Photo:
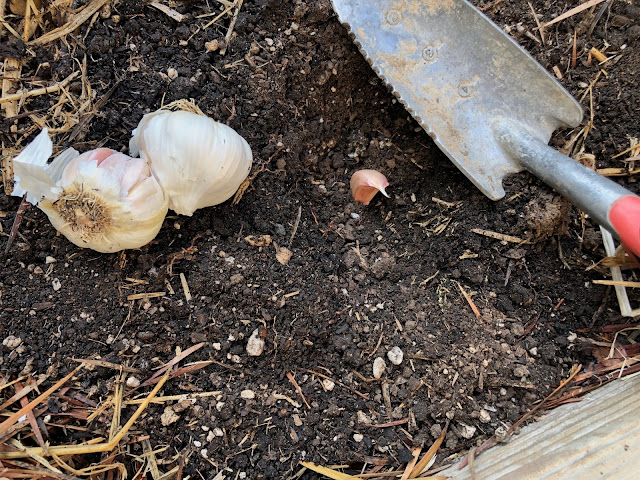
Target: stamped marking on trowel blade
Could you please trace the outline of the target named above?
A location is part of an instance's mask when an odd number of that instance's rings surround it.
[[[402,20],[402,13],[399,9],[391,8],[386,12],[385,17],[386,21],[389,25],[394,26],[398,25]]]
[[[427,45],[422,51],[422,57],[426,62],[431,63],[437,60],[438,54],[438,47],[437,47],[433,45]]]
[[[475,87],[477,83],[476,79],[473,81],[461,82],[458,86],[458,93],[460,97],[465,98],[471,97],[473,95]]]

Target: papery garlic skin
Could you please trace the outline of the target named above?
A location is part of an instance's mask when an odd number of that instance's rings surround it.
[[[365,205],[368,205],[374,196],[379,192],[388,198],[389,196],[385,190],[389,185],[387,178],[381,173],[375,170],[369,169],[363,169],[355,172],[351,177],[350,186],[354,200]]]
[[[195,210],[219,204],[231,198],[249,174],[253,159],[251,150],[247,142],[233,129],[205,116],[185,111],[165,111],[161,110],[144,116],[136,129],[130,142],[130,154],[134,156],[138,155],[148,163],[169,198],[169,208],[179,214],[191,216]]]
[[[150,242],[158,234],[168,210],[168,199],[144,160],[131,157],[106,148],[101,148],[79,155],[77,151],[69,149],[57,156],[49,166],[45,163],[51,152],[43,159],[46,150],[35,148],[28,152],[30,145],[14,161],[16,186],[13,195],[21,195],[25,190],[28,195],[27,199],[46,213],[54,227],[77,246],[107,253],[140,247]],[[48,137],[45,129],[33,143],[45,143],[42,136]]]

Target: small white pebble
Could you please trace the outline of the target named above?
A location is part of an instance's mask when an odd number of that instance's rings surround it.
[[[129,376],[126,381],[126,385],[131,388],[135,388],[139,386],[141,382],[140,381],[137,377],[133,376]]]
[[[537,351],[537,347],[532,347],[529,351],[529,352],[532,356],[536,356],[538,352]]]
[[[195,440],[193,441],[193,445],[197,448],[201,447],[202,445],[201,441]]]
[[[51,264],[56,262],[56,259],[54,257],[50,256],[46,256],[45,263],[47,264]]]
[[[265,343],[264,339],[260,335],[260,328],[256,328],[252,333],[248,341],[246,348],[247,354],[251,356],[258,356],[262,355],[265,347]]]
[[[479,420],[483,423],[489,423],[491,420],[490,414],[486,410],[482,409],[481,408],[479,416]]]
[[[205,458],[208,458],[208,449],[205,448],[200,451],[201,456]]]
[[[470,439],[474,436],[476,431],[476,427],[464,424],[462,424],[462,428],[460,429],[460,433],[462,437],[466,439]]]
[[[327,391],[332,391],[335,387],[335,383],[332,381],[328,379],[324,379],[323,378],[322,383],[324,387]]]
[[[384,360],[380,357],[378,357],[374,360],[373,365],[373,374],[374,378],[379,379],[381,378],[384,373],[386,369],[386,364]]]
[[[353,438],[355,442],[359,443],[363,441],[364,437],[362,434],[357,433],[353,435]]]
[[[255,392],[252,390],[246,389],[248,390],[243,390],[240,395],[241,397],[241,398],[250,400],[255,398]]]
[[[224,435],[224,431],[219,427],[215,427],[213,430],[214,433],[216,437],[223,437]]]
[[[398,346],[394,346],[387,354],[388,359],[390,360],[392,364],[396,365],[400,365],[402,363],[404,356],[403,352]]]
[[[60,290],[61,286],[61,283],[59,279],[58,278],[54,278],[52,281],[52,286],[54,291],[56,291]]]
[[[216,436],[214,432],[215,431],[209,431],[207,436],[206,439],[207,442],[211,442],[215,437]]]
[[[173,80],[177,78],[178,77],[178,73],[176,69],[171,67],[167,69],[167,74],[169,78],[169,79]]]
[[[567,338],[568,341],[572,343],[577,339],[577,334],[573,332],[571,332]]]
[[[361,218],[359,214],[355,212],[353,212],[350,214],[351,218],[352,218],[357,220]]]
[[[215,350],[220,351],[221,349],[221,343],[215,342],[217,343],[213,343],[212,346]]]

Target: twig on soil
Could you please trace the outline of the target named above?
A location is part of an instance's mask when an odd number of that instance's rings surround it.
[[[234,3],[235,6],[237,3],[236,9],[233,16],[226,34],[225,37],[225,41],[224,45],[220,49],[220,55],[225,55],[226,51],[231,40],[231,37],[241,8],[244,0],[236,0]]]
[[[44,87],[24,92],[14,93],[16,94],[5,95],[0,98],[0,105],[8,102],[12,102],[35,96],[44,95],[57,92],[61,90],[65,87],[81,73],[77,70],[60,82],[48,87]]]
[[[300,221],[301,217],[302,206],[299,206],[296,218],[290,238],[289,243],[289,247],[291,247],[293,241],[299,226]]]
[[[310,409],[311,408],[304,395],[300,387],[296,381],[291,373],[292,372],[286,372],[286,375],[289,380],[293,385],[296,390],[301,397],[306,406]]]
[[[19,228],[26,212],[30,204],[26,199],[26,193],[22,199],[15,216],[14,220],[4,252],[3,256],[6,256],[9,252],[18,234]]]
[[[463,288],[459,282],[456,282],[462,294],[470,306],[474,314],[478,320],[482,320],[482,317],[477,307],[473,301],[471,297]]]
[[[354,393],[364,399],[368,401],[370,397],[348,386],[341,382],[319,372],[309,369],[303,369],[307,372],[320,377],[329,380],[342,387]]]
[[[581,370],[581,366],[574,366],[569,377],[565,380],[536,406],[526,413],[507,430],[507,436],[509,437],[529,418],[536,412],[548,404],[549,400],[555,396],[556,394],[567,386]],[[493,436],[481,444],[475,451],[475,456],[476,456],[498,444],[496,437]],[[459,469],[464,468],[468,463],[468,457],[461,462],[460,461]]]
[[[542,43],[544,47],[546,44],[544,29],[541,25],[537,15],[530,1],[528,4],[531,10],[534,19],[537,25],[538,30]]]

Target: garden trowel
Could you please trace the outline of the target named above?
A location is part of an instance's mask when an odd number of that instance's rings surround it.
[[[581,107],[552,76],[513,40],[466,0],[333,0],[334,8],[341,22],[348,27],[356,43],[375,71],[450,160],[489,198],[496,200],[506,195],[501,183],[506,175],[526,169],[551,186],[619,238],[625,246],[640,255],[640,198],[621,186],[546,145],[555,128],[578,126],[582,119]]]

